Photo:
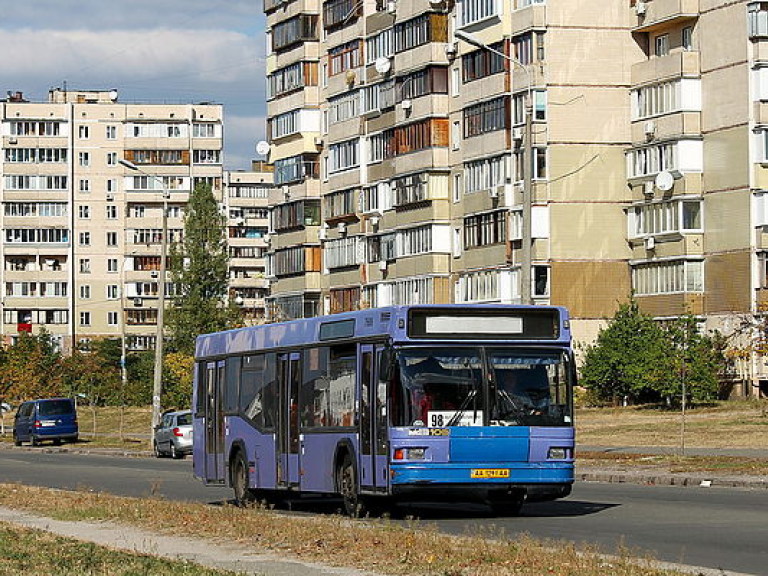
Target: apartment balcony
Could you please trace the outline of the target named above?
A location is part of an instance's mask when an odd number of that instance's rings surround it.
[[[323,0],[298,0],[294,1],[286,0],[264,0],[263,9],[267,17],[269,26],[274,26],[274,24],[291,18],[303,13],[320,13],[320,8]]]
[[[764,126],[768,124],[768,101],[763,100],[754,102],[754,118],[755,124]]]
[[[632,123],[631,130],[632,142],[639,144],[645,143],[652,139],[665,139],[669,137],[682,137],[701,136],[701,111],[682,111],[661,116],[637,120]]]
[[[444,64],[448,64],[448,57],[446,50],[447,42],[433,41],[411,49],[398,53],[394,56],[394,60],[391,74],[396,74],[401,75],[406,72],[420,69],[429,63]]]
[[[699,77],[701,73],[700,60],[700,55],[698,51],[685,51],[681,50],[662,57],[653,57],[633,65],[631,69],[631,82],[633,86],[637,86],[654,82],[665,79],[681,77]]]
[[[637,22],[632,32],[649,33],[663,28],[678,27],[695,20],[699,17],[700,5],[700,0],[651,0],[647,1],[637,0],[634,5]]]
[[[546,10],[546,3],[532,4],[526,7],[514,11],[511,21],[512,26],[511,35],[513,36],[535,29],[545,29],[547,25]]]
[[[643,312],[651,316],[655,317],[676,316],[690,314],[697,315],[704,314],[704,294],[698,293],[676,293],[672,294],[646,295],[636,295],[635,297],[639,305]]]

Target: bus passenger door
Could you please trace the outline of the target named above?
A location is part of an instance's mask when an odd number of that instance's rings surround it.
[[[208,483],[225,483],[223,395],[225,364],[223,360],[215,363],[207,363],[206,368],[206,389],[205,440],[206,451],[205,476]]]
[[[359,428],[360,448],[360,482],[362,490],[375,491],[384,491],[387,486],[386,390],[385,384],[379,382],[378,367],[382,349],[371,345],[361,345],[360,350],[360,386],[359,390],[360,408]],[[382,428],[382,418],[385,424]]]
[[[277,480],[278,486],[286,487],[298,485],[299,481],[300,451],[298,399],[299,384],[301,375],[300,353],[278,354],[277,361],[277,376],[280,398],[278,427],[276,436],[277,448]]]

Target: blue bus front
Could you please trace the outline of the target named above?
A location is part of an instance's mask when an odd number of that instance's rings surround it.
[[[568,348],[518,345],[433,345],[427,346],[402,346],[394,356],[395,369],[390,380],[390,490],[400,498],[463,500],[477,500],[501,507],[517,506],[526,500],[553,499],[569,495],[574,476],[574,432],[572,418],[573,360]]]

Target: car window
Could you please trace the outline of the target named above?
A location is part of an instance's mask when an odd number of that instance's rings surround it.
[[[183,414],[179,414],[177,417],[177,425],[180,426],[191,425],[192,423],[192,418],[191,413],[185,413]]]
[[[68,400],[52,400],[50,401],[40,402],[38,409],[40,416],[58,416],[72,414],[74,410],[73,407],[72,402]]]

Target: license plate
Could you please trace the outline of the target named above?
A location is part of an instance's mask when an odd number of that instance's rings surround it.
[[[510,469],[471,469],[471,478],[476,479],[508,478],[509,478],[510,474]]]

